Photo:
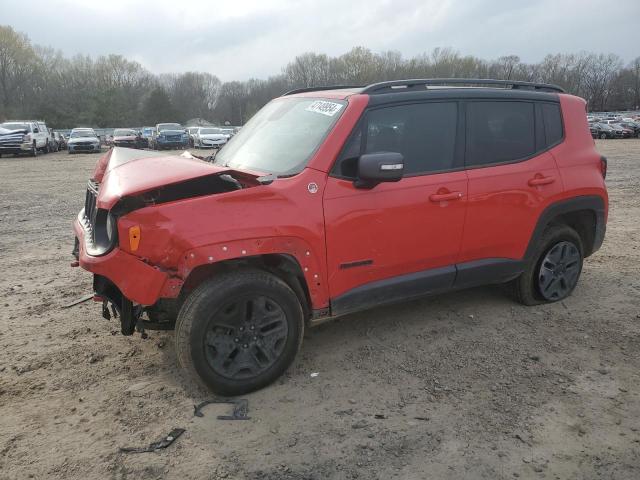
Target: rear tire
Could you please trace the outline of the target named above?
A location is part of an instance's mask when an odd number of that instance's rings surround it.
[[[188,375],[217,394],[228,396],[240,395],[265,387],[284,373],[294,359],[301,345],[304,332],[304,322],[303,309],[295,293],[284,281],[269,273],[260,270],[248,269],[218,275],[197,287],[187,298],[181,308],[176,322],[175,335],[176,351],[178,362]]]
[[[600,139],[607,139],[607,135],[605,133],[601,133],[603,134],[600,134]]]
[[[524,272],[516,279],[510,282],[509,286],[516,300],[525,305],[535,305],[560,301],[570,296],[578,282],[582,269],[584,254],[582,242],[576,231],[565,225],[550,225],[535,246],[532,258],[528,261]]]

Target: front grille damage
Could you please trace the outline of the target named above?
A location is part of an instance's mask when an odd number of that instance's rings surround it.
[[[85,228],[85,232],[90,238],[91,244],[95,246],[95,227],[97,212],[97,198],[99,187],[99,183],[89,179],[86,195],[84,209]]]
[[[88,254],[94,256],[99,256],[104,255],[110,251],[117,242],[117,230],[115,227],[115,220],[108,226],[110,214],[108,210],[98,208],[97,204],[97,200],[100,183],[90,180],[87,188],[84,207],[78,216],[78,220],[82,227],[84,232],[84,240],[85,248]]]

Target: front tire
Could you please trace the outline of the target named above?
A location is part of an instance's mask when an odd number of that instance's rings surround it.
[[[582,270],[584,255],[584,249],[580,238],[576,231],[565,225],[551,225],[547,229],[535,247],[532,257],[528,262],[523,273],[510,284],[516,300],[525,305],[535,305],[560,301],[570,296],[577,284]]]
[[[218,275],[197,287],[185,301],[177,317],[175,337],[177,358],[180,365],[191,377],[218,394],[228,396],[240,395],[263,388],[274,381],[289,367],[301,346],[304,330],[304,319],[302,307],[296,294],[284,281],[269,273],[258,270],[249,269]]]
[[[600,139],[607,139],[607,135],[605,133],[601,133],[603,134],[600,134]]]

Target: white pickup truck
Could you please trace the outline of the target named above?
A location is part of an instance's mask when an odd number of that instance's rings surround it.
[[[28,154],[35,157],[39,151],[46,153],[49,149],[49,133],[46,124],[42,121],[25,120],[23,121],[18,120],[14,121],[8,121],[0,124],[0,156],[3,154]]]

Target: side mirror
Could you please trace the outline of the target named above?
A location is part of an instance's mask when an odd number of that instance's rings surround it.
[[[39,129],[38,128],[34,128],[33,131],[33,133],[39,133]]]
[[[402,178],[404,171],[404,159],[402,154],[395,152],[380,152],[361,155],[358,160],[358,177],[354,184],[357,188],[374,188],[378,183],[385,182],[397,182]]]

